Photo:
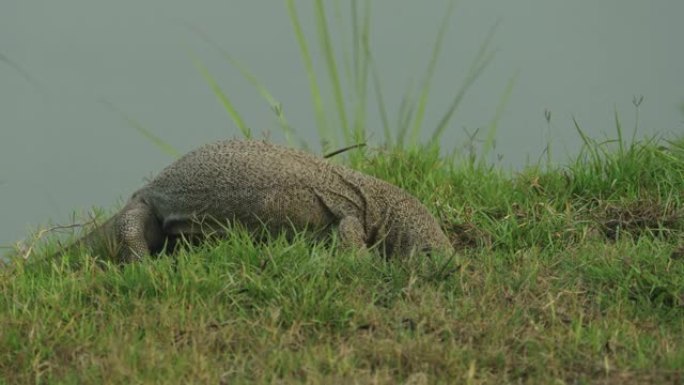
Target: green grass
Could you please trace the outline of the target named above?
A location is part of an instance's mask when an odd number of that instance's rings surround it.
[[[313,121],[323,152],[368,140],[374,133],[369,127],[369,105],[374,101],[382,127],[384,146],[407,148],[419,146],[423,139],[435,145],[448,130],[458,108],[470,89],[493,59],[495,51],[491,48],[496,25],[483,38],[478,51],[467,67],[462,84],[450,84],[455,91],[446,111],[440,112],[430,111],[429,104],[432,85],[438,72],[438,63],[446,32],[452,24],[456,1],[448,0],[441,21],[435,30],[436,38],[417,88],[410,82],[396,111],[397,121],[392,123],[389,115],[390,107],[386,105],[379,64],[372,53],[371,1],[351,0],[347,2],[312,0],[313,20],[316,32],[313,39],[308,38],[295,1],[286,0],[285,7],[293,29],[294,42],[298,46],[304,72],[307,77],[314,117]],[[221,53],[228,63],[254,87],[276,115],[278,125],[288,143],[295,145],[295,128],[289,124],[281,103],[246,65],[237,60],[227,51],[211,39],[197,26],[189,26],[202,40]],[[230,117],[235,127],[245,136],[251,136],[251,129],[210,71],[193,53],[189,57]],[[499,118],[508,101],[517,76],[513,76],[504,89],[493,117],[487,128],[485,150],[491,150]],[[426,113],[437,113],[440,118],[434,128],[425,124]],[[298,145],[309,149],[309,144],[300,136]],[[316,66],[314,59],[322,61],[324,65]],[[344,26],[347,22],[351,27],[348,31]],[[454,78],[450,72],[447,79]],[[342,5],[350,7],[344,11]],[[446,85],[452,82],[443,80]],[[352,158],[358,155],[349,153]],[[332,17],[336,22],[330,23]]]
[[[528,170],[512,176],[465,158],[441,158],[435,149],[376,152],[353,166],[397,184],[415,194],[439,216],[460,253],[456,259],[438,257],[385,261],[378,257],[338,251],[334,244],[317,244],[302,236],[290,242],[281,237],[257,244],[240,231],[223,240],[121,267],[80,254],[57,261],[30,259],[0,271],[0,377],[8,384],[37,383],[395,383],[462,383],[485,384],[518,383],[661,383],[680,379],[684,365],[684,218],[684,141],[663,144],[649,140],[604,153],[606,145],[588,144],[582,154],[567,167]]]
[[[421,199],[440,220],[458,251],[457,256],[392,260],[340,251],[334,244],[317,244],[304,235],[291,241],[280,238],[257,244],[239,230],[223,240],[121,266],[87,255],[70,255],[57,260],[19,258],[0,272],[0,384],[87,383],[251,383],[418,384],[447,383],[632,384],[681,382],[684,352],[684,141],[626,140],[616,115],[617,140],[598,143],[576,127],[585,144],[578,156],[564,166],[552,166],[549,146],[546,150],[546,163],[513,174],[488,165],[499,120],[514,87],[516,76],[504,87],[480,149],[460,156],[437,147],[465,95],[492,59],[493,27],[468,67],[464,79],[435,127],[425,126],[425,115],[431,114],[429,98],[437,74],[442,41],[455,8],[449,1],[419,87],[408,86],[393,122],[383,92],[380,66],[371,49],[371,2],[312,2],[315,28],[323,74],[314,72],[312,41],[306,37],[294,1],[284,2],[308,79],[317,130],[324,151],[367,140],[368,104],[374,96],[382,126],[384,149],[348,152],[344,163],[402,187]],[[272,108],[288,143],[295,140],[295,128],[290,126],[280,103],[251,70],[194,28],[250,82]],[[192,62],[242,134],[250,137],[252,129],[207,67],[189,50]],[[178,153],[149,129],[111,106],[156,146],[174,156]],[[348,16],[350,37],[331,27],[327,5],[333,7],[335,26],[342,30]]]

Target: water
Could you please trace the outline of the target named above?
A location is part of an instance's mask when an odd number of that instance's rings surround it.
[[[187,25],[200,29],[255,72],[282,103],[289,122],[314,144],[316,132],[306,76],[283,2],[241,1],[192,3],[179,0],[148,2],[125,0],[114,2],[4,0],[0,17],[0,185],[0,244],[9,244],[26,235],[28,229],[51,221],[67,223],[71,212],[96,206],[111,207],[125,198],[148,178],[171,161],[101,100],[105,100],[183,152],[211,140],[239,134],[193,65],[188,50],[204,61],[256,133],[271,131],[274,140],[281,140],[273,114],[254,89]],[[516,76],[515,87],[499,121],[496,150],[504,167],[516,168],[537,159],[550,139],[558,162],[577,152],[580,143],[570,118],[574,116],[592,136],[614,135],[613,113],[616,108],[629,131],[634,125],[633,95],[646,97],[640,109],[641,133],[669,136],[684,133],[680,105],[684,100],[684,54],[682,48],[684,2],[677,0],[650,2],[623,0],[552,2],[539,0],[489,1],[464,0],[459,3],[439,60],[426,120],[428,127],[437,123],[491,25],[500,22],[494,41],[497,52],[494,62],[472,88],[445,136],[444,146],[457,146],[471,132],[489,125],[507,83]],[[396,117],[401,98],[411,80],[416,84],[428,61],[437,26],[445,8],[444,1],[373,0],[373,52],[381,71],[390,117]],[[315,28],[309,2],[297,1],[300,16],[315,53]],[[370,145],[381,143],[380,120],[372,115]],[[552,112],[550,131],[544,118],[546,108]]]

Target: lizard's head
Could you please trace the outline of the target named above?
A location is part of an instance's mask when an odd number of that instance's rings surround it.
[[[454,249],[451,243],[440,227],[436,226],[437,227],[428,232],[420,231],[420,237],[410,249],[408,253],[417,253],[430,256],[430,255],[439,254],[449,255],[454,253]]]
[[[402,221],[400,226],[392,226],[383,243],[383,248],[386,255],[403,257],[418,253],[423,255],[442,254],[452,254],[454,250],[452,245],[448,238],[442,230],[437,221],[430,214],[420,216],[413,216],[410,221]]]

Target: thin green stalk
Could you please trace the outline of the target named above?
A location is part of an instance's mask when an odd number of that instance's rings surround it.
[[[409,85],[403,95],[399,108],[397,125],[398,129],[396,140],[396,145],[400,148],[404,148],[407,133],[410,126],[413,115],[415,111],[416,104],[413,100],[413,89],[412,82],[409,82]]]
[[[1,53],[0,54],[0,62],[4,62],[8,66],[18,73],[24,80],[40,91],[44,92],[44,88],[40,84],[32,75],[21,66],[15,62],[7,56]]]
[[[361,40],[358,35],[359,34],[358,17],[358,4],[357,0],[351,0],[350,3],[351,8],[352,30],[352,38],[353,72],[355,77],[359,72],[359,65],[361,52],[362,46],[361,48],[359,44]],[[355,85],[358,79],[354,78]]]
[[[289,144],[293,144],[292,138],[294,134],[294,130],[288,122],[284,114],[281,103],[273,96],[265,85],[246,66],[236,59],[227,51],[212,40],[200,29],[191,26],[190,28],[202,38],[206,42],[219,51],[229,64],[236,68],[241,74],[259,93],[267,102],[276,116],[279,125],[282,130],[286,140]]]
[[[317,125],[317,129],[322,142],[326,137],[330,140],[334,140],[329,130],[325,115],[324,103],[322,99],[313,64],[306,40],[298,17],[294,0],[286,0],[286,4],[297,42],[299,46],[302,59],[307,74]]]
[[[150,130],[145,127],[138,121],[128,115],[115,106],[111,101],[101,98],[99,102],[118,115],[122,118],[132,127],[145,137],[163,152],[177,159],[181,155],[179,151],[167,142],[156,135]]]
[[[578,133],[583,141],[584,149],[589,152],[591,160],[594,162],[598,162],[600,160],[600,156],[596,148],[597,147],[594,141],[587,136],[581,128],[575,117],[573,117],[572,119],[575,128]]]
[[[340,44],[342,55],[342,64],[344,71],[344,78],[349,79],[353,79],[353,48],[350,53],[349,46],[353,47],[354,43],[350,44],[348,39],[349,31],[345,26],[343,10],[341,8],[341,1],[337,0],[332,2],[335,11],[333,12],[336,24],[336,28],[341,32],[339,33],[341,42]],[[354,17],[353,10],[356,0],[349,1],[352,5],[352,18]],[[352,24],[352,28],[355,28],[354,24]],[[355,36],[352,32],[352,38]],[[344,1],[345,5],[346,1]]]
[[[379,71],[378,70],[369,47],[367,47],[367,53],[369,64],[371,69],[375,95],[376,95],[376,101],[382,124],[385,143],[388,146],[392,145],[392,133],[389,124],[389,120],[384,99]]]
[[[357,45],[361,47],[357,56],[359,61],[355,74],[356,82],[355,82],[357,105],[355,110],[354,131],[354,141],[356,142],[365,140],[366,135],[367,106],[368,82],[370,63],[370,41],[370,2],[366,1],[366,6],[364,11],[361,35],[355,34],[361,40]],[[354,25],[358,26],[358,22],[354,22]],[[355,14],[353,17],[357,17]]]
[[[546,132],[546,144],[542,155],[540,156],[539,163],[541,162],[541,156],[546,155],[546,166],[547,170],[551,168],[552,162],[552,154],[551,131],[551,124],[552,114],[549,109],[545,109],[544,113],[545,119],[547,123]]]
[[[479,49],[469,68],[464,82],[460,87],[449,107],[440,120],[431,137],[431,142],[437,142],[447,127],[453,115],[460,105],[462,100],[470,88],[493,59],[495,52],[489,50],[493,38],[499,23],[495,23],[490,29]]]
[[[498,124],[509,101],[516,82],[517,81],[518,73],[516,73],[509,81],[502,94],[497,105],[494,116],[489,125],[483,148],[483,158],[487,157],[489,153],[494,147],[495,140]]]
[[[456,2],[455,0],[450,0],[439,28],[437,37],[434,44],[430,59],[421,88],[421,93],[418,99],[415,118],[413,122],[412,130],[410,139],[412,144],[417,144],[419,133],[420,133],[430,92],[432,79],[442,45],[443,39],[451,19]]]
[[[336,61],[332,43],[330,38],[323,0],[315,0],[314,4],[315,8],[315,17],[319,40],[320,45],[323,52],[327,66],[327,70],[333,93],[335,105],[345,141],[349,141],[350,137],[346,114],[346,109],[343,95],[338,73]]]
[[[251,138],[252,136],[251,130],[239,114],[227,95],[222,89],[217,82],[204,65],[196,56],[192,55],[193,63],[224,107],[224,108],[244,137]]]
[[[618,137],[619,155],[622,156],[624,155],[624,146],[622,130],[622,125],[620,121],[617,109],[615,106],[614,111],[614,116],[617,133]]]
[[[636,141],[636,135],[638,131],[639,126],[640,114],[640,106],[642,103],[644,99],[643,95],[639,96],[635,96],[633,99],[633,104],[635,108],[635,118],[634,129],[632,135],[631,142],[633,145]]]

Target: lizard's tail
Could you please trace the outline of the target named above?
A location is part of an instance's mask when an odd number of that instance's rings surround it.
[[[73,241],[69,244],[61,248],[47,257],[51,260],[59,258],[62,254],[72,253],[76,252],[83,248],[87,248],[94,253],[104,252],[107,256],[112,256],[116,255],[117,246],[115,230],[116,214],[108,219],[103,223],[98,225],[81,237]]]

